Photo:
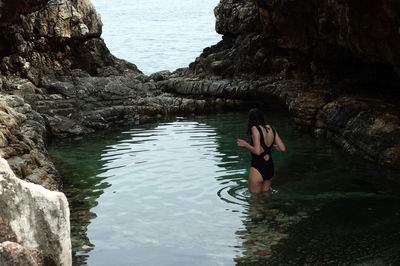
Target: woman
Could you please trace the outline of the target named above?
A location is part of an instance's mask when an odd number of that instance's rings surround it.
[[[285,146],[275,129],[271,126],[266,124],[264,120],[263,114],[260,110],[255,108],[250,110],[249,112],[247,128],[247,134],[251,136],[251,142],[250,144],[241,139],[237,139],[237,146],[244,147],[250,150],[252,157],[248,185],[250,193],[259,193],[265,191],[269,191],[274,174],[274,167],[271,155],[272,148],[283,152],[287,150]]]

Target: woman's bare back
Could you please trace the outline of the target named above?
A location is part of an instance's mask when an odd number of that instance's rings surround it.
[[[273,144],[274,140],[274,136],[273,131],[270,125],[265,125],[265,128],[264,126],[260,126],[261,130],[263,134],[264,139],[264,143],[269,147]],[[267,127],[268,131],[266,129]]]

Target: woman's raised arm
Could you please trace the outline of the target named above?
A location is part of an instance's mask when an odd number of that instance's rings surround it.
[[[281,139],[277,131],[275,129],[276,134],[275,139],[275,144],[273,145],[274,149],[276,149],[278,151],[284,152],[286,151],[286,147],[282,140]]]

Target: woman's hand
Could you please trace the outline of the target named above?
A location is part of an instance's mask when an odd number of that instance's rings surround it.
[[[237,139],[237,146],[242,147],[247,147],[249,145],[246,141],[241,139]]]
[[[273,144],[273,148],[278,151],[282,151],[278,148],[280,147],[276,144]]]

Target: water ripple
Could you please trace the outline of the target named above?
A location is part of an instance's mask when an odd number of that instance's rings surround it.
[[[240,186],[230,186],[232,185],[223,187],[219,190],[218,190],[217,194],[220,198],[222,200],[230,204],[232,204],[244,206],[248,206],[248,201],[249,193],[246,187]]]

